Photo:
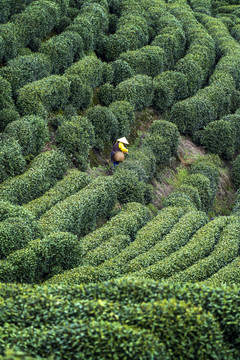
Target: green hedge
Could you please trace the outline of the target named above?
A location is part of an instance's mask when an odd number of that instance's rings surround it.
[[[8,80],[12,87],[14,97],[18,96],[17,95],[17,90],[27,84],[34,81],[39,80],[50,75],[52,69],[52,65],[49,61],[47,57],[42,54],[35,53],[35,54],[20,56],[14,59],[9,61],[6,66],[2,67],[0,70],[0,75],[7,80]]]
[[[79,246],[81,250],[81,255],[83,259],[87,254],[91,254],[91,251],[106,242],[106,245],[108,239],[119,236],[129,236],[132,241],[133,241],[139,229],[145,225],[152,217],[149,210],[144,205],[137,203],[132,202],[124,205],[119,213],[113,217],[105,224],[100,228],[89,234],[81,239]]]
[[[6,126],[13,121],[19,120],[20,119],[20,115],[19,114],[16,110],[10,108],[6,108],[2,110],[0,110],[0,131],[3,131]]]
[[[162,136],[166,142],[170,147],[172,156],[177,154],[177,150],[180,137],[180,135],[176,125],[169,122],[165,120],[155,120],[152,124],[149,129],[149,133],[152,135],[156,134]]]
[[[135,74],[142,74],[147,75],[151,77],[155,77],[166,69],[166,58],[164,50],[158,46],[148,45],[133,51],[128,51],[120,55],[119,59],[124,61],[130,65],[133,70]]]
[[[111,211],[115,204],[117,195],[117,191],[115,181],[110,177],[98,177],[84,188],[75,194],[56,204],[39,219],[39,224],[44,233],[48,234],[52,232],[63,231],[71,232],[80,236],[84,236],[89,232],[95,230],[96,222],[99,218],[106,218],[110,215]]]
[[[164,111],[172,107],[173,104],[180,100],[185,99],[188,95],[188,81],[186,75],[180,72],[176,71],[166,71],[159,75],[154,78],[153,83],[154,90],[153,103],[154,108],[160,111]]]
[[[6,257],[14,251],[22,248],[26,246],[29,241],[37,237],[42,236],[37,223],[35,219],[28,215],[23,216],[19,216],[13,215],[15,216],[9,216],[5,219],[0,222],[0,258],[2,259]],[[6,206],[6,202],[4,205]]]
[[[1,24],[0,32],[1,46],[1,59],[5,62],[17,56],[19,51],[23,46],[23,40],[25,40],[20,37],[18,26],[15,24],[9,22],[5,24]]]
[[[103,52],[107,61],[113,61],[118,59],[121,53],[130,50],[135,50],[144,46],[148,44],[149,36],[147,22],[141,14],[133,14],[129,13],[120,17],[117,25],[117,29],[115,33],[105,37],[102,41]]]
[[[224,266],[219,270],[203,282],[204,284],[209,285],[220,286],[223,284],[231,285],[238,284],[240,283],[239,273],[240,261],[240,256],[237,256],[234,260],[225,266]]]
[[[51,188],[40,197],[31,201],[28,203],[23,205],[24,209],[28,210],[38,218],[44,214],[48,210],[57,203],[79,191],[90,183],[90,178],[87,173],[81,172],[76,169],[69,169],[66,173],[62,180],[59,181]]]
[[[130,237],[125,235],[119,234],[117,234],[105,241],[94,249],[88,252],[84,258],[82,260],[82,264],[84,265],[97,266],[104,262],[105,261],[112,258],[118,254],[129,245],[131,241]]]
[[[116,100],[126,100],[134,106],[136,110],[142,110],[147,107],[148,107],[152,104],[153,94],[153,87],[152,80],[149,76],[145,75],[137,75],[133,77],[122,82],[116,86],[115,91]]]
[[[26,165],[26,161],[23,155],[21,147],[16,139],[8,139],[8,138],[4,141],[5,140],[0,140],[0,183],[10,178],[20,174],[24,172]]]
[[[49,141],[49,135],[46,120],[38,116],[31,116],[27,116],[23,117],[19,120],[14,121],[7,125],[4,131],[4,133],[13,138],[17,140],[20,145],[22,149],[22,155],[26,156],[31,154],[37,156],[42,150],[47,141]]]
[[[110,63],[113,70],[113,85],[115,86],[119,84],[121,82],[125,80],[134,76],[134,74],[133,70],[130,65],[126,61],[119,59],[117,59],[117,60]]]
[[[134,259],[128,264],[128,273],[131,272],[131,275],[139,277],[150,277],[154,278],[155,275],[158,276],[158,271],[162,271],[158,264],[159,263],[165,262],[170,255],[188,243],[194,234],[202,227],[207,223],[208,219],[205,213],[193,210],[193,211],[188,212],[180,218],[179,222],[175,224],[171,231],[159,242],[146,252],[138,256]]]
[[[155,133],[151,134],[147,134],[144,139],[143,142],[143,150],[144,152],[144,147],[149,148],[150,148],[154,155],[156,160],[156,164],[159,165],[163,165],[161,166],[167,165],[171,156],[171,148],[166,139],[162,136]]]
[[[99,87],[97,95],[98,95],[98,98],[101,104],[105,106],[109,106],[115,99],[114,92],[114,86],[108,82],[105,83]]]
[[[65,30],[66,31],[70,31],[75,32],[80,35],[83,41],[83,49],[86,51],[90,51],[94,50],[95,46],[95,37],[94,30],[91,23],[91,20],[86,17],[86,13],[84,17],[81,13],[73,21]]]
[[[118,200],[121,204],[131,202],[138,202],[144,204],[146,204],[145,194],[147,190],[147,186],[143,181],[139,181],[138,175],[132,170],[126,168],[118,167],[114,173],[114,178],[116,181],[118,185],[118,193],[117,198]]]
[[[137,233],[134,241],[119,254],[108,261],[99,266],[97,270],[98,279],[105,280],[115,277],[128,272],[132,270],[132,264],[135,264],[135,259],[138,259],[146,253],[159,242],[160,243],[171,231],[177,223],[184,215],[187,211],[185,210],[187,209],[170,207],[164,209],[159,212],[159,214],[140,229],[139,229]]]
[[[230,218],[229,224],[225,227],[220,237],[218,242],[211,253],[203,259],[199,260],[191,266],[185,270],[177,274],[173,277],[173,281],[182,282],[196,282],[204,280],[215,273],[220,269],[225,266],[230,262],[234,260],[239,254],[239,240],[240,230],[239,219],[237,216],[235,220]]]
[[[44,111],[57,110],[62,108],[67,105],[70,94],[70,87],[71,83],[66,76],[53,75],[42,79],[28,84],[19,89],[17,101],[17,105],[19,112],[23,115],[33,114],[40,115],[44,114]]]
[[[199,173],[190,174],[188,178],[184,180],[183,184],[189,185],[195,187],[198,191],[201,200],[202,208],[203,211],[208,211],[212,205],[215,195],[211,187],[211,183],[207,176]]]
[[[14,109],[14,102],[12,98],[12,91],[11,84],[5,79],[1,76],[0,77],[0,110],[6,109]]]
[[[102,82],[103,71],[104,69],[103,63],[101,60],[94,56],[85,56],[84,58],[75,63],[70,67],[69,67],[65,73],[67,75],[78,75],[81,80],[88,85],[94,89],[99,86]]]
[[[121,137],[123,134],[127,137],[130,133],[131,125],[133,124],[135,116],[134,111],[134,107],[129,102],[125,101],[114,101],[109,105],[109,109],[115,116],[117,120],[118,125],[117,128],[117,137]]]
[[[171,284],[142,279],[122,279],[102,283],[77,286],[34,287],[18,285],[2,284],[1,288],[2,296],[1,331],[3,342],[1,349],[2,351],[8,342],[13,342],[17,333],[17,341],[22,351],[25,346],[28,355],[31,351],[39,351],[39,344],[43,344],[40,330],[48,340],[50,353],[50,343],[54,344],[56,349],[56,336],[45,336],[45,331],[55,331],[64,323],[72,326],[72,332],[80,328],[87,342],[89,338],[81,325],[84,318],[85,323],[98,340],[103,342],[111,336],[110,331],[106,337],[100,337],[100,329],[105,336],[104,327],[106,319],[113,324],[123,324],[128,323],[130,329],[134,328],[143,331],[153,332],[158,339],[158,343],[164,343],[168,351],[164,354],[155,353],[157,357],[177,359],[182,358],[215,358],[234,358],[238,358],[239,332],[239,288],[222,286],[217,287],[195,284]],[[136,358],[148,359],[152,357],[138,351]],[[32,334],[26,334],[34,329],[34,348],[31,345]],[[89,355],[89,341],[87,350],[83,352],[83,357]],[[91,326],[93,319],[99,317],[99,322]],[[107,354],[113,355],[110,349],[105,353],[101,352],[107,359]],[[73,349],[70,357],[75,358],[75,353]],[[65,356],[66,352],[62,351],[59,356]],[[111,330],[116,333],[116,326]],[[25,316],[21,316],[25,308]],[[98,335],[94,329],[99,329]],[[132,336],[133,344],[136,338]],[[148,337],[144,340],[152,340]],[[99,357],[95,353],[94,358]],[[57,334],[60,336],[60,329]],[[77,323],[76,318],[80,318]],[[121,327],[123,337],[123,327]],[[203,336],[207,332],[208,336]]]
[[[119,359],[124,359],[128,356],[134,359],[146,359],[155,356],[164,356],[166,360],[170,358],[165,357],[164,346],[152,332],[144,329],[131,327],[126,324],[121,325],[119,322],[98,321],[94,320],[86,322],[77,319],[71,322],[64,322],[54,325],[50,328],[44,325],[41,329],[36,329],[33,336],[28,328],[24,329],[20,329],[10,326],[3,327],[0,335],[4,338],[9,337],[7,344],[13,346],[14,341],[17,342],[20,348],[33,356],[44,356],[44,358],[54,355],[57,360],[64,359],[68,359],[70,355],[73,360],[79,359],[79,356],[91,359],[96,359],[100,356],[105,359],[115,356]],[[11,335],[15,329],[16,335],[15,341]]]
[[[88,165],[88,158],[89,152],[95,143],[95,132],[93,126],[87,117],[74,116],[68,121],[63,121],[58,128],[56,134],[56,142],[61,149],[72,159],[77,161],[78,165],[81,170],[85,171]]]
[[[190,208],[194,210],[201,210],[201,206],[200,208],[197,207],[192,199],[192,197],[186,194],[184,189],[183,191],[179,190],[180,191],[177,190],[172,193],[163,200],[163,202],[164,206],[168,206],[183,207]]]
[[[91,355],[96,357],[98,353],[95,349],[87,350],[84,345],[87,339],[92,342],[92,338],[96,337],[97,341],[95,340],[97,348],[101,347],[101,355],[105,359],[114,355],[113,350],[117,353],[117,358],[124,359],[127,353],[133,359],[148,359],[156,357],[167,359],[174,359],[187,357],[191,360],[195,357],[202,359],[211,352],[211,360],[216,356],[223,356],[226,349],[220,329],[212,314],[206,312],[200,307],[173,298],[152,303],[124,305],[106,301],[82,301],[72,307],[78,320],[74,319],[71,313],[70,302],[56,306],[51,302],[49,315],[45,314],[43,309],[39,308],[41,320],[51,324],[51,328],[44,325],[50,341],[41,341],[40,328],[35,328],[38,335],[33,337],[34,351],[30,346],[30,336],[23,326],[21,328],[13,325],[3,327],[2,332],[5,336],[10,332],[10,344],[12,335],[11,330],[15,329],[18,335],[18,340],[21,349],[28,350],[33,355],[39,354],[38,343],[45,355],[50,355],[51,345],[58,348],[62,355],[64,347],[63,336],[60,330],[64,324],[64,320],[56,319],[57,323],[53,323],[54,312],[65,308],[65,314],[63,318],[67,323],[67,339],[71,345],[71,339],[70,334],[78,334],[77,326],[86,337],[78,348],[84,350],[84,356]],[[132,352],[130,346],[125,343],[128,332],[133,336],[132,341],[134,345]],[[106,348],[102,348],[101,342],[106,343],[109,339],[113,340],[113,331],[115,339],[111,346],[105,344]],[[83,322],[88,324],[91,330],[91,336],[84,331]],[[137,347],[134,331],[139,337],[139,344],[143,347],[142,351]],[[152,342],[147,345],[142,339],[141,335],[145,334],[147,340]],[[123,353],[117,352],[121,339],[123,349]],[[210,348],[206,347],[209,337],[213,338]],[[6,303],[5,308],[11,308],[11,304]],[[106,323],[111,332],[106,333]],[[26,341],[26,346],[21,339],[20,334]],[[101,328],[102,336],[98,336],[98,332]],[[123,331],[120,338],[118,329]],[[53,334],[60,338],[56,341]],[[174,321],[177,316],[179,323]],[[45,343],[47,349],[42,349]],[[186,341],[186,330],[188,336]],[[174,332],[175,337],[171,336]]]
[[[19,175],[0,184],[0,199],[9,201],[15,204],[21,205],[26,203],[40,196],[50,188],[58,180],[62,178],[66,170],[67,166],[67,162],[65,156],[59,151],[53,151],[55,150],[43,153],[39,155],[32,161],[28,170],[21,175]]]
[[[209,255],[214,248],[218,242],[221,236],[224,229],[229,222],[227,217],[222,217],[207,224],[199,229],[193,236],[186,245],[174,252],[164,259],[159,261],[153,265],[141,271],[143,276],[150,277],[156,280],[159,280],[165,278],[169,281],[174,281],[178,276],[183,271],[188,268],[193,264],[200,260]]]
[[[66,270],[75,267],[78,263],[79,259],[78,241],[77,236],[69,233],[57,232],[44,237],[43,239],[39,239],[33,240],[25,244],[24,248],[11,253],[5,260],[0,263],[0,278],[2,282],[39,283],[49,278]]]
[[[201,131],[200,136],[200,141],[203,146],[209,151],[222,157],[228,159],[232,159],[233,156],[236,150],[236,133],[235,126],[231,122],[224,120],[224,117],[219,120],[213,122],[209,124]]]
[[[240,187],[240,155],[238,155],[232,163],[232,178],[235,185],[237,189]]]
[[[58,35],[53,37],[46,41],[42,43],[39,49],[39,52],[45,54],[49,59],[52,65],[53,73],[58,74],[62,74],[67,68],[71,66],[73,62],[79,60],[83,55],[83,41],[81,37],[78,33],[71,31],[66,31]]]
[[[97,105],[99,106],[91,107],[86,113],[87,118],[93,126],[95,135],[95,139],[94,146],[101,150],[104,148],[104,144],[115,140],[118,132],[118,126],[117,119],[114,114],[109,108],[104,107]]]
[[[70,83],[70,95],[68,99],[68,106],[69,104],[74,107],[78,110],[85,110],[88,108],[92,101],[93,95],[93,91],[91,87],[80,78],[77,74],[72,74],[74,75],[67,75],[66,77]],[[66,110],[66,106],[65,109],[63,110]]]
[[[172,69],[176,63],[184,54],[186,43],[186,37],[184,32],[179,22],[179,26],[175,26],[170,24],[162,29],[160,31],[150,44],[153,46],[158,46],[164,50],[166,59],[166,65],[168,69]]]
[[[24,11],[14,16],[14,23],[17,27],[17,32],[19,37],[24,45],[26,46],[35,38],[43,39],[45,37],[53,30],[54,26],[58,24],[60,19],[62,15],[62,10],[57,2],[51,1],[44,1],[35,1],[30,4]]]

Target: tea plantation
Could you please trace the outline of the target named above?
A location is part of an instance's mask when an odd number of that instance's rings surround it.
[[[81,360],[129,359],[144,360],[240,360],[240,0],[0,0],[0,360]],[[114,167],[110,160],[111,149],[116,140],[124,136],[129,140],[129,153],[124,162]],[[182,158],[179,151],[181,139],[187,139],[203,150],[204,156]],[[219,205],[223,175],[227,173],[230,178],[228,187],[235,196],[227,210]],[[174,180],[169,179],[170,189],[160,200],[156,195],[167,170],[174,175]]]

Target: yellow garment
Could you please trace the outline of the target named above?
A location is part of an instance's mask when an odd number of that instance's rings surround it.
[[[126,146],[123,145],[123,143],[119,142],[119,149],[124,153],[128,153],[128,149],[124,147]]]

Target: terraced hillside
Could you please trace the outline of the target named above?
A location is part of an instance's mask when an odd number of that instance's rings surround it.
[[[223,360],[240,359],[239,299],[240,215],[239,211],[240,159],[240,0],[2,0],[0,10],[0,280],[0,359],[170,359],[214,359]],[[111,146],[122,135],[130,139],[129,154],[123,163],[114,168],[110,161]],[[202,148],[204,156],[183,155],[184,139]],[[158,190],[167,182],[171,185],[163,197]],[[235,194],[234,201],[224,200],[228,193]],[[224,175],[231,178],[223,191]]]

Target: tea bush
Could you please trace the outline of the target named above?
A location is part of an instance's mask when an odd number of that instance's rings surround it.
[[[14,109],[14,103],[12,97],[12,93],[11,84],[5,79],[1,76],[0,77],[0,110],[7,109]]]
[[[153,105],[154,108],[160,111],[164,111],[171,107],[175,103],[180,100],[185,99],[188,95],[188,83],[186,75],[180,72],[174,71],[166,71],[159,75],[154,78],[153,83],[154,90]]]
[[[195,233],[208,222],[206,214],[202,212],[192,210],[181,217],[179,221],[175,224],[171,231],[162,239],[162,241],[158,242],[146,252],[138,256],[134,259],[128,264],[128,272],[134,273],[134,276],[145,277],[150,277],[154,278],[155,272],[162,271],[159,268],[158,263],[166,260],[173,253],[178,250],[183,246],[187,244]]]
[[[74,18],[73,22],[64,30],[66,31],[70,31],[75,32],[80,35],[83,41],[83,49],[86,51],[90,51],[94,50],[95,46],[95,36],[93,27],[91,23],[91,20],[86,17],[86,13],[85,15],[79,14],[78,16]]]
[[[198,191],[201,200],[202,208],[203,211],[208,211],[212,205],[215,195],[211,187],[211,183],[207,176],[197,173],[193,173],[195,174],[191,174],[188,178],[184,180],[183,184],[189,185],[195,187]]]
[[[51,1],[34,1],[22,12],[14,16],[14,24],[16,24],[17,29],[17,33],[25,47],[35,38],[41,39],[45,37],[53,30],[54,26],[58,24],[61,16],[63,15],[60,6],[57,2]]]
[[[35,114],[40,116],[44,114],[44,111],[57,110],[62,108],[67,105],[70,94],[70,87],[71,83],[65,76],[53,75],[42,79],[28,84],[19,89],[17,101],[17,105],[19,112],[23,115]]]
[[[81,79],[78,75],[67,75],[66,77],[70,83],[70,95],[68,99],[68,105],[64,107],[66,112],[66,109],[69,105],[74,107],[78,110],[85,110],[88,108],[92,101],[93,95],[93,91],[91,87],[82,80]]]
[[[134,76],[134,72],[130,65],[126,61],[119,59],[116,60],[110,63],[113,70],[113,85],[116,86],[123,81]]]
[[[110,177],[98,177],[80,191],[51,207],[39,220],[39,225],[45,234],[58,231],[71,232],[79,236],[83,236],[95,229],[97,219],[102,218],[106,218],[110,216],[111,211],[115,204],[117,196],[117,191],[115,181]]]
[[[144,271],[151,277],[153,273],[153,278],[157,279],[168,278],[168,281],[174,281],[175,277],[177,278],[179,274],[187,269],[192,265],[194,266],[197,262],[206,257],[209,256],[220,239],[225,228],[230,222],[227,217],[221,217],[207,224],[198,230],[185,246],[173,253],[168,257],[150,267],[148,273],[148,268]]]
[[[167,165],[171,156],[171,149],[169,145],[163,136],[161,136],[155,133],[151,134],[147,134],[143,141],[143,150],[144,152],[144,147],[150,148],[154,155],[156,160],[156,164],[159,165],[163,165],[161,166]]]
[[[118,167],[114,173],[114,178],[116,181],[119,187],[118,194],[117,198],[120,203],[136,202],[140,203],[145,204],[145,199],[146,185],[143,181],[139,181],[139,179],[137,175],[134,171],[124,168],[120,167]]]
[[[90,183],[90,177],[87,173],[81,172],[76,169],[69,169],[66,173],[62,180],[58,181],[54,186],[47,191],[40,197],[31,201],[28,203],[23,205],[24,209],[28,210],[38,218],[44,214],[48,210],[57,203],[65,199],[70,196],[79,191]]]
[[[180,135],[176,125],[169,122],[165,120],[155,120],[151,125],[149,129],[150,136],[151,135],[158,135],[163,137],[166,142],[170,147],[172,156],[177,154],[177,150],[180,137]]]
[[[166,69],[166,58],[164,50],[157,46],[152,46],[148,45],[133,51],[128,51],[120,55],[119,59],[124,61],[130,65],[134,72],[134,74],[142,74],[147,75],[151,77],[155,77]]]
[[[15,282],[34,283],[41,282],[56,274],[60,273],[75,266],[78,262],[79,253],[78,248],[78,241],[77,236],[65,232],[57,232],[39,239],[33,240],[25,244],[24,248],[11,253],[0,265],[0,279],[4,282]]]
[[[125,101],[114,101],[109,105],[109,109],[115,116],[117,120],[117,135],[116,133],[117,138],[122,136],[123,135],[128,136],[130,133],[130,129],[132,124],[133,124],[135,116],[134,112],[134,108],[129,102]]]
[[[186,36],[179,22],[179,26],[170,25],[165,27],[159,31],[151,43],[152,46],[158,46],[163,49],[165,53],[166,63],[166,67],[169,69],[173,69],[176,63],[184,54],[186,43]]]
[[[20,174],[24,172],[26,165],[26,161],[23,155],[21,146],[19,144],[17,140],[12,138],[10,139],[7,138],[4,142],[4,140],[0,140],[0,183],[10,178]]]
[[[15,204],[21,205],[26,203],[42,195],[58,180],[62,178],[67,168],[67,161],[64,155],[60,151],[56,151],[52,150],[44,153],[39,154],[31,163],[29,169],[22,174],[7,180],[0,184],[0,199],[9,201]]]
[[[1,221],[0,224],[0,240],[1,238],[0,247],[0,258],[2,259],[6,257],[10,254],[15,250],[20,249],[26,246],[29,241],[41,235],[41,233],[37,224],[36,220],[31,219],[31,222],[28,216],[22,217],[18,216],[10,217]]]
[[[35,155],[35,156],[39,154],[48,140],[49,140],[49,135],[46,120],[38,116],[31,116],[27,116],[23,117],[19,120],[14,121],[7,125],[5,129],[4,133],[13,138],[17,140],[20,145],[22,150],[22,154],[25,156],[31,154]]]
[[[103,63],[101,60],[94,56],[85,56],[84,58],[75,63],[66,70],[65,74],[68,75],[78,75],[81,80],[88,85],[93,89],[94,89],[99,86],[102,82],[103,71],[104,67],[103,68]]]
[[[223,120],[224,118],[219,120],[211,123],[206,126],[201,132],[200,136],[201,136],[200,140],[201,144],[205,146],[207,150],[218,155],[227,159],[232,159],[233,156],[236,150],[236,135],[235,127],[228,121]]]
[[[105,261],[112,258],[118,254],[129,245],[131,241],[130,237],[125,235],[119,234],[117,234],[105,241],[94,249],[88,252],[84,258],[82,260],[83,265],[97,266],[104,262]]]
[[[147,207],[141,204],[132,202],[134,203],[128,203],[123,206],[121,211],[116,215],[114,216],[106,223],[100,228],[87,235],[80,240],[79,247],[81,252],[81,256],[83,260],[83,262],[88,253],[90,255],[92,250],[95,249],[105,243],[111,238],[121,236],[128,236],[133,241],[139,229],[143,227],[152,217],[150,212]]]
[[[105,143],[108,143],[116,139],[117,133],[117,128],[118,126],[117,119],[114,114],[111,110],[105,107],[99,106],[94,106],[96,107],[91,107],[86,113],[87,118],[93,126],[95,135],[95,141],[94,143],[95,147],[101,150],[103,149]]]
[[[52,68],[53,64],[51,64],[48,58],[42,54],[34,53],[34,54],[19,56],[14,59],[8,61],[7,65],[0,69],[0,75],[10,83],[12,87],[13,95],[16,99],[17,95],[17,90],[19,89],[28,83],[41,79],[50,75]]]
[[[204,280],[215,273],[220,269],[225,266],[230,262],[234,260],[239,254],[239,240],[240,228],[237,217],[234,221],[233,217],[232,222],[230,218],[229,223],[224,229],[220,236],[219,240],[210,254],[202,259],[199,260],[191,266],[185,270],[179,273],[174,276],[173,280],[179,282],[184,282],[189,281],[193,282],[200,281]]]
[[[58,128],[56,134],[56,141],[58,145],[70,158],[75,159],[78,163],[81,170],[85,171],[88,165],[88,158],[89,152],[95,143],[95,134],[94,129],[91,123],[87,117],[74,116],[68,121],[63,121]]]
[[[81,37],[78,33],[71,31],[66,31],[58,35],[53,37],[46,41],[42,43],[39,49],[39,52],[45,54],[49,59],[52,65],[53,72],[56,74],[62,74],[67,68],[71,66],[73,62],[79,60],[83,55],[83,41]]]
[[[239,272],[240,260],[240,256],[237,256],[234,260],[225,266],[223,267],[211,276],[202,282],[205,284],[208,285],[220,286],[224,284],[230,285],[239,284]]]
[[[152,81],[150,77],[146,75],[137,75],[133,77],[122,82],[116,86],[115,91],[116,100],[123,100],[127,101],[132,104],[135,108],[135,110],[142,110],[147,107],[151,106],[153,95],[153,88]]]
[[[109,106],[115,99],[114,92],[114,86],[108,82],[105,83],[99,87],[98,92],[98,97],[100,101],[101,104],[105,106]]]
[[[19,120],[20,118],[20,116],[18,112],[14,109],[8,108],[4,108],[6,109],[0,110],[0,131],[3,131],[7,125],[13,121]]]

